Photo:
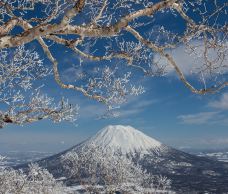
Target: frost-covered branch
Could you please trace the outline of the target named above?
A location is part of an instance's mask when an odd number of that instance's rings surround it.
[[[0,51],[0,102],[1,106],[0,117],[0,128],[9,123],[16,124],[22,124],[29,123],[40,120],[48,118],[56,122],[65,120],[74,122],[77,118],[78,110],[78,106],[72,105],[65,99],[63,99],[59,102],[55,102],[55,100],[42,93],[40,87],[36,88],[35,83],[36,80],[40,80],[52,74],[49,68],[44,66],[43,62],[40,58],[39,54],[35,51],[29,50],[22,46],[10,51],[6,49]]]
[[[86,97],[105,103],[110,111],[116,108],[127,99],[129,95],[140,95],[144,90],[140,83],[132,84],[139,78],[136,76],[163,76],[174,73],[191,92],[199,94],[214,93],[228,86],[227,75],[228,70],[227,47],[227,2],[215,0],[161,0],[157,1],[151,0],[100,0],[61,0],[53,1],[31,0],[25,1],[5,0],[0,2],[0,39],[1,65],[0,84],[6,84],[8,89],[11,85],[31,89],[31,79],[36,80],[49,74],[38,56],[37,51],[25,51],[33,57],[20,57],[21,68],[17,68],[13,63],[4,62],[6,57],[11,58],[15,49],[30,48],[34,41],[38,41],[46,58],[52,63],[53,75],[59,86],[65,89],[75,90]],[[76,72],[81,72],[79,77],[68,77],[67,82],[64,78],[64,71],[60,69],[61,61],[54,51],[59,48],[63,49],[62,58],[72,58],[67,66]],[[13,100],[16,89],[9,94],[0,90],[0,95],[4,93],[0,101],[6,103]],[[178,23],[181,27],[177,29],[162,20],[160,16],[170,18],[174,24]],[[21,92],[16,95],[17,99],[21,98]],[[23,76],[25,71],[29,73],[28,77]],[[181,49],[183,54],[175,54]],[[195,86],[193,79],[199,81]],[[179,60],[185,55],[186,60]],[[45,119],[47,111],[42,115]],[[188,64],[182,61],[189,61]],[[67,54],[70,50],[71,55]]]

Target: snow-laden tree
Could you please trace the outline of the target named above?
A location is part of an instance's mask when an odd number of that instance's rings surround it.
[[[170,180],[165,177],[161,176],[154,176],[148,173],[142,169],[140,165],[135,165],[132,160],[119,152],[113,152],[110,150],[103,150],[92,143],[88,145],[82,147],[81,150],[67,152],[66,154],[62,156],[62,163],[67,173],[70,180],[74,180],[77,184],[82,186],[85,191],[92,193],[113,193],[117,192],[126,193],[160,193],[169,192],[170,188]]]
[[[0,115],[0,127],[2,127],[8,123],[21,124],[28,123],[48,118],[56,122],[63,121],[61,120],[75,121],[77,114],[78,110],[78,106],[73,106],[66,100],[62,99],[60,102],[56,103],[53,98],[49,97],[41,92],[41,86],[36,86],[36,80],[42,79],[51,74],[51,70],[47,67],[45,67],[39,55],[36,51],[26,49],[25,46],[20,46],[10,50],[0,49],[0,102],[1,106]]]
[[[38,90],[30,91],[34,87],[33,82],[38,79],[42,79],[49,75],[51,69],[56,82],[60,87],[76,91],[89,98],[94,99],[107,105],[108,109],[107,116],[113,115],[109,112],[117,107],[126,100],[128,95],[138,95],[144,92],[144,88],[138,84],[134,84],[135,76],[161,76],[174,72],[187,88],[194,93],[200,94],[213,93],[220,90],[228,85],[227,78],[227,1],[221,0],[95,0],[1,0],[0,5],[0,101],[5,107],[0,113],[0,121],[2,126],[6,123],[20,123],[30,122],[49,117],[55,121],[66,120],[74,120],[78,108],[74,107],[64,100],[54,106],[51,99]],[[68,80],[63,79],[62,66],[67,65],[59,60],[56,50],[61,50],[61,57],[70,58],[69,62],[72,66],[69,71],[65,71]],[[199,84],[194,85],[189,77],[189,73],[199,80]],[[43,64],[42,57],[51,62],[52,67],[48,67]],[[25,91],[33,94],[28,98]],[[35,42],[40,45],[33,50]],[[182,53],[177,57],[177,53],[180,49]]]
[[[66,187],[64,187],[62,183],[56,181],[54,178],[47,170],[40,167],[36,164],[30,164],[29,167],[28,172],[24,173],[23,171],[14,169],[9,167],[1,167],[0,170],[0,193],[5,194],[60,194],[67,193],[66,191]],[[0,157],[0,161],[4,159],[4,157]]]

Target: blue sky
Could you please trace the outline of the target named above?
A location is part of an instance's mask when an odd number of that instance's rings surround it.
[[[130,125],[140,130],[165,144],[179,148],[187,147],[196,148],[228,148],[228,89],[224,89],[218,93],[214,94],[203,95],[203,96],[191,93],[178,79],[172,71],[167,76],[158,78],[145,78],[141,80],[147,92],[142,95],[137,97],[131,97],[127,103],[123,105],[120,111],[121,115],[120,118],[98,119],[105,109],[103,105],[94,101],[87,99],[77,92],[60,89],[51,76],[45,82],[45,86],[42,90],[59,100],[62,96],[66,96],[71,102],[79,105],[80,109],[78,121],[74,124],[64,122],[56,124],[48,120],[38,122],[27,125],[21,126],[10,125],[0,130],[0,151],[25,150],[49,151],[56,152],[66,149],[93,135],[99,130],[109,124],[117,124]],[[65,80],[71,75],[75,73],[71,65],[78,63],[78,57],[72,54],[69,50],[64,50],[63,46],[55,46],[52,51],[61,64],[61,69],[62,75]],[[169,15],[164,16],[158,14],[155,26],[162,22],[169,28],[175,29],[176,32],[182,33],[183,29],[182,21],[178,19],[173,22]],[[174,57],[181,66],[186,74],[188,73],[188,67],[192,62],[191,57],[184,55],[182,46],[174,51]],[[39,52],[39,47],[37,43],[33,42],[30,46],[37,49]],[[188,75],[192,82],[196,83],[195,78]],[[143,31],[148,31],[150,27],[146,27]],[[45,59],[45,64],[50,65],[50,63]],[[221,19],[222,22],[226,19]]]
[[[103,105],[87,99],[74,92],[64,90],[60,92],[62,96],[68,96],[71,102],[80,104],[80,113],[78,121],[74,124],[64,122],[55,124],[47,120],[23,126],[17,126],[9,125],[5,128],[0,130],[0,146],[2,151],[17,150],[29,150],[50,151],[57,152],[68,148],[93,135],[99,130],[109,124],[117,124],[130,125],[140,130],[164,143],[178,148],[182,147],[203,148],[219,148],[228,147],[228,133],[227,129],[228,125],[228,91],[224,90],[218,94],[200,96],[193,94],[187,89],[183,85],[176,77],[171,76],[160,78],[147,78],[144,82],[147,92],[139,97],[131,98],[127,104],[123,105],[120,118],[104,119],[98,119],[104,110]],[[59,96],[59,91],[58,86],[49,88],[54,96]]]

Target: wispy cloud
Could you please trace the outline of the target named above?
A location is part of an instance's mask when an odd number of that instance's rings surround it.
[[[194,73],[200,72],[200,70],[204,69],[201,75],[205,79],[211,75],[211,69],[206,69],[206,66],[202,67],[205,63],[204,55],[205,49],[204,44],[202,41],[194,40],[189,43],[190,47],[187,47],[187,46],[183,44],[176,48],[171,50],[166,51],[173,56],[173,58],[176,63],[180,69],[183,73],[183,74],[187,76],[194,75]],[[214,68],[216,74],[217,73],[223,74],[228,72],[227,64],[228,60],[228,56],[224,56],[224,58],[218,59],[219,51],[218,49],[208,49],[208,56],[209,60],[213,61],[217,61],[215,65],[214,63],[215,69]],[[154,58],[153,61],[159,64],[167,64],[167,66],[166,70],[168,73],[168,75],[176,75],[175,70],[168,62],[163,56],[161,59],[160,55],[156,54]]]
[[[215,100],[208,102],[206,107],[210,109],[210,111],[203,111],[191,114],[186,114],[180,115],[177,117],[181,122],[183,124],[212,124],[223,125],[227,126],[228,124],[228,118],[227,114],[228,106],[228,93],[224,93],[216,100]]]
[[[64,82],[73,82],[77,80],[81,77],[83,73],[83,69],[79,67],[78,68],[72,67],[65,69],[62,74],[61,76]]]
[[[119,116],[120,118],[124,118],[134,116],[141,113],[152,106],[154,104],[158,102],[159,101],[154,99],[152,100],[143,100],[136,97],[135,97],[124,105],[121,106],[121,108],[116,110],[118,113],[119,111]],[[104,114],[106,110],[106,107],[101,104],[88,104],[84,103],[81,110],[80,115],[81,118],[93,118],[97,119],[98,118]]]
[[[183,138],[178,141],[175,140],[177,139],[169,140],[168,142],[176,147],[177,147],[180,149],[189,149],[193,148],[200,149],[198,148],[205,149],[211,149],[209,148],[215,149],[228,148],[228,137],[198,137],[194,138],[190,137],[192,138]]]
[[[228,138],[224,137],[226,138],[217,138],[203,139],[201,141],[202,144],[207,145],[226,145],[227,147],[228,142]]]
[[[176,138],[170,138],[163,140],[167,145],[171,145],[179,149],[185,149],[183,150],[190,149],[209,149],[228,148],[228,137],[224,137],[218,136],[214,134],[214,137],[205,135],[204,136],[190,137],[192,136],[187,137],[183,137],[177,140]]]
[[[179,115],[177,118],[182,121],[181,122],[181,123],[188,124],[208,124],[216,121],[218,116],[219,117],[220,117],[219,112],[201,112],[199,113],[183,115]]]
[[[158,100],[154,99],[149,99],[151,100],[145,99],[144,100],[137,98],[135,98],[131,101],[130,101],[120,109],[120,116],[122,117],[126,117],[134,115],[141,113],[148,108],[149,108],[154,104],[158,102]]]
[[[228,93],[225,93],[220,97],[221,98],[215,101],[209,102],[208,106],[214,108],[224,110],[228,110]]]

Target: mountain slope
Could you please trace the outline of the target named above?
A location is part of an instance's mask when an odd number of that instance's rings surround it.
[[[68,152],[79,152],[83,147],[92,143],[106,151],[120,152],[124,155],[132,156],[134,162],[141,164],[143,168],[155,175],[162,175],[167,177],[172,180],[172,188],[179,193],[206,193],[204,192],[220,194],[221,193],[227,193],[228,189],[227,185],[228,181],[228,164],[205,158],[192,155],[169,147],[133,128],[134,127],[117,125],[115,126],[108,126],[104,128],[91,138],[63,152],[48,158],[38,161],[40,165],[46,168],[58,178],[64,176],[64,171],[61,162],[61,156]],[[69,185],[70,181],[68,181]]]
[[[141,152],[146,153],[151,149],[160,149],[162,146],[162,144],[156,140],[146,135],[130,126],[114,125],[116,126],[109,125],[98,132],[95,136],[91,138],[86,142],[85,141],[86,144],[90,143],[94,143],[96,146],[104,148],[108,148],[112,150],[113,151],[117,151],[117,149],[121,150],[122,153],[126,153]]]

